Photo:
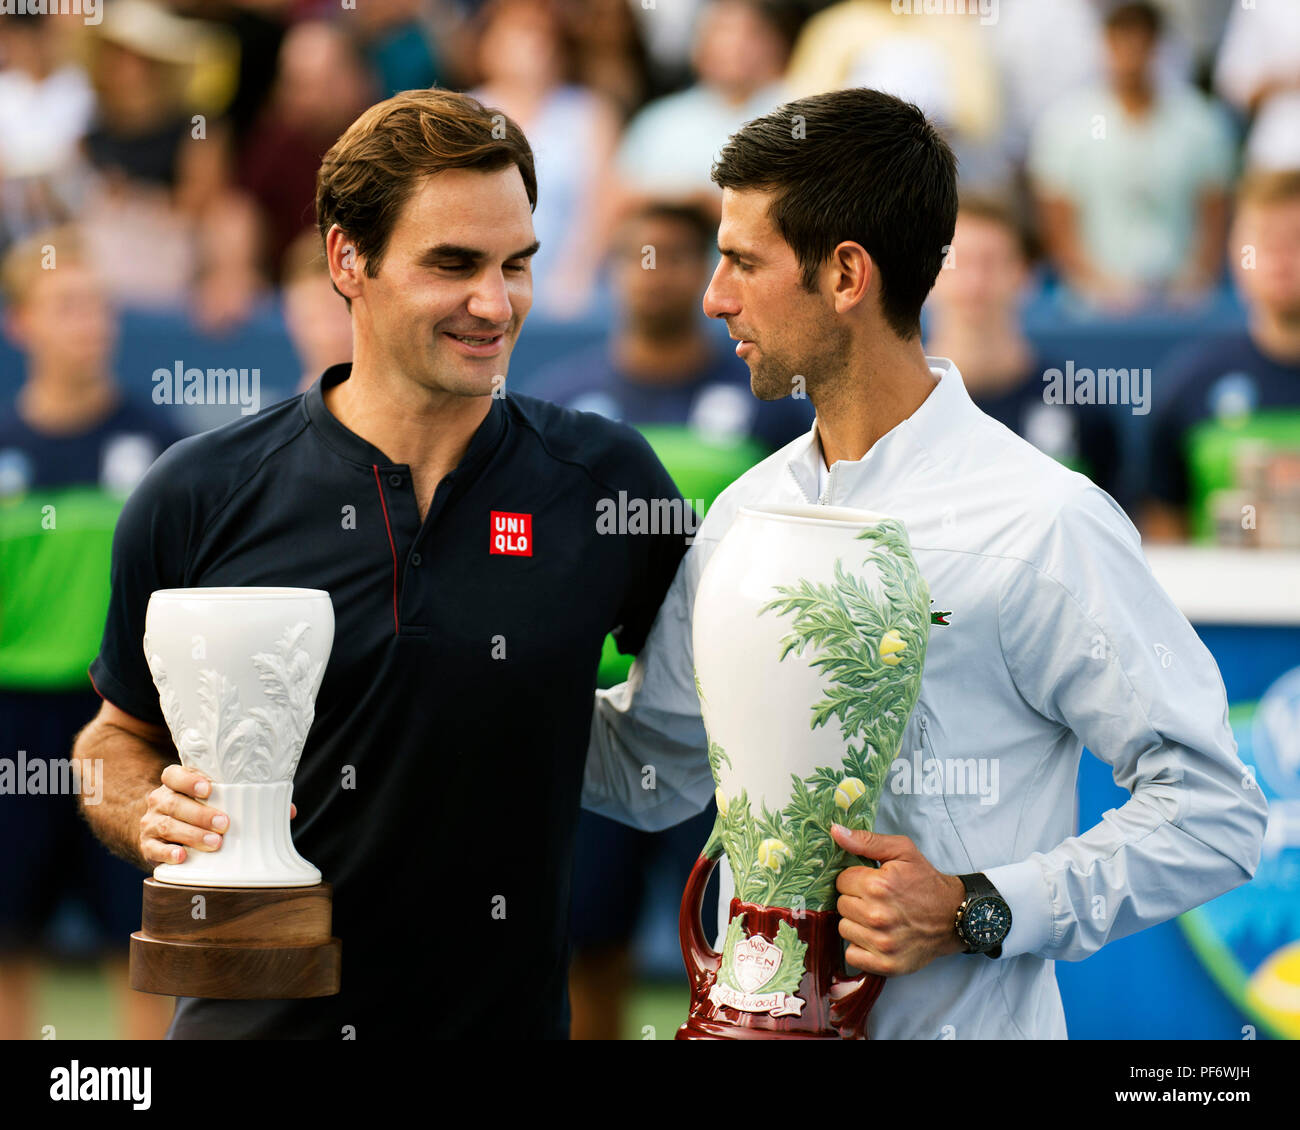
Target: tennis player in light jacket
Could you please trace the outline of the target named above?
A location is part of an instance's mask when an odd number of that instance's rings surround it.
[[[881,867],[852,867],[840,876],[838,905],[849,964],[890,978],[870,1016],[870,1038],[1063,1038],[1068,1034],[1052,962],[1083,959],[1108,942],[1163,922],[1249,880],[1258,864],[1266,821],[1266,802],[1236,754],[1222,678],[1207,649],[1150,573],[1135,528],[1109,494],[1047,457],[974,406],[952,361],[923,356],[918,315],[951,243],[957,203],[953,154],[916,107],[865,88],[794,101],[740,129],[723,150],[712,177],[724,189],[719,264],[704,299],[705,312],[726,321],[759,398],[773,399],[805,387],[817,412],[813,428],[737,480],[713,505],[680,567],[627,683],[597,694],[583,804],[652,829],[669,825],[702,808],[712,790],[693,675],[691,619],[700,574],[740,508],[749,504],[820,504],[861,508],[901,518],[935,604],[921,691],[901,751],[880,803],[875,833],[833,831],[840,845]],[[1108,763],[1131,799],[1092,828],[1075,835],[1076,773],[1084,746]],[[967,898],[990,885],[1004,910],[981,939],[958,933],[956,914]],[[642,789],[645,765],[656,766],[656,789]],[[733,893],[724,868],[722,916]]]

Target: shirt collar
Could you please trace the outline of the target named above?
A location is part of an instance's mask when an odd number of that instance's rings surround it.
[[[382,470],[405,468],[406,464],[396,464],[381,450],[346,427],[325,405],[322,391],[350,378],[351,363],[340,363],[327,368],[320,377],[302,396],[303,409],[310,423],[330,448],[345,458],[368,468],[376,465]],[[496,449],[505,431],[506,421],[504,398],[493,397],[487,414],[476,430],[465,453],[456,470],[473,470]]]
[[[927,357],[926,361],[936,380],[936,387],[916,410],[883,436],[858,461],[837,461],[836,479],[849,489],[882,472],[909,469],[914,466],[916,455],[924,451],[930,462],[937,462],[946,457],[969,427],[977,409],[966,390],[960,372],[952,361],[945,358]],[[787,461],[791,471],[806,496],[813,501],[819,498],[819,468],[825,465],[815,420],[808,433],[797,442]]]

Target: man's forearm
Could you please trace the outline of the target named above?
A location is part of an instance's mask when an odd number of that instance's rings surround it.
[[[1069,282],[1083,289],[1097,279],[1099,273],[1085,251],[1079,234],[1076,208],[1064,198],[1045,195],[1040,204],[1040,218],[1048,251],[1061,275]]]
[[[74,744],[73,757],[81,761],[84,786],[80,804],[82,812],[95,835],[115,854],[145,871],[151,871],[154,865],[145,860],[140,849],[141,820],[147,808],[149,794],[159,786],[162,769],[177,758],[171,748],[165,750],[122,728],[97,719],[82,730]],[[85,803],[86,796],[100,796],[100,802],[91,806]]]

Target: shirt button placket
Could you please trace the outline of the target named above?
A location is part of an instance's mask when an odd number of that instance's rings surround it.
[[[386,475],[390,487],[401,490],[406,484],[406,477],[403,473],[394,471]],[[398,595],[399,604],[403,610],[408,606],[408,594],[404,584]],[[421,560],[419,553],[408,554],[408,561],[411,566],[420,566]],[[402,620],[406,620],[406,615],[403,611]]]

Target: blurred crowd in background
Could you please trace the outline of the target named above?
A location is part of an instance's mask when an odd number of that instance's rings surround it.
[[[732,478],[812,425],[807,402],[756,403],[727,337],[701,315],[722,195],[708,178],[713,156],[735,128],[795,97],[850,86],[873,86],[917,102],[946,132],[958,157],[962,203],[955,239],[923,319],[926,352],[954,360],[983,409],[1115,495],[1149,539],[1300,549],[1300,4],[1292,0],[1000,0],[992,4],[838,0],[104,0],[98,24],[77,15],[0,15],[0,246],[6,351],[0,361],[0,752],[62,757],[98,704],[84,673],[98,646],[113,521],[123,495],[168,443],[214,418],[158,404],[151,373],[193,356],[248,357],[274,395],[292,395],[351,352],[349,313],[330,285],[314,217],[315,176],[322,155],[362,109],[400,90],[435,85],[466,91],[517,120],[535,148],[539,186],[533,309],[509,373],[509,387],[641,426],[688,498],[712,499]],[[99,930],[119,948],[138,923],[140,873],[111,859],[68,810],[0,820],[0,850],[34,864],[0,874],[0,1035],[33,1035],[31,949],[47,932],[75,873]],[[712,813],[657,838],[584,816],[575,881],[574,1033],[614,1036],[635,965],[631,942],[656,867],[677,891],[711,824]],[[57,550],[33,533],[50,493],[79,506]],[[122,1031],[157,1034],[157,1008],[133,1001]],[[600,676],[607,686],[627,673],[610,647]]]

